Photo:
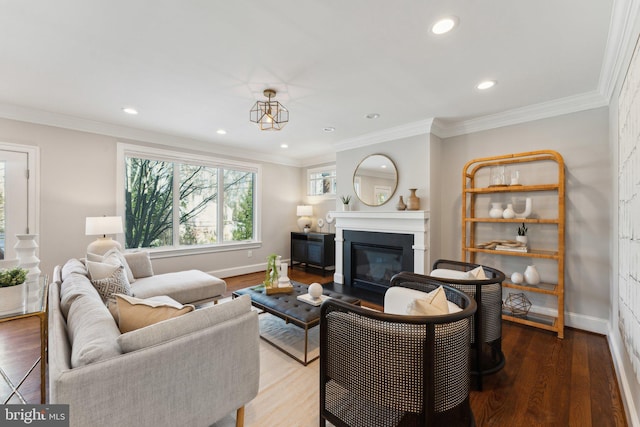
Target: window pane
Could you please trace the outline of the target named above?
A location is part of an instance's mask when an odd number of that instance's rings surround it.
[[[308,195],[312,196],[316,196],[330,194],[336,194],[336,170],[324,170],[326,171],[314,172],[310,172],[308,175]]]
[[[224,230],[223,241],[237,241],[250,240],[254,238],[253,232],[254,216],[254,194],[255,174],[251,172],[238,171],[232,170],[224,170]]]
[[[201,166],[188,165],[182,164],[180,168],[180,245],[197,245],[217,243],[217,206],[218,202],[217,191],[217,168]]]
[[[169,162],[135,158],[126,158],[125,218],[126,230],[125,228],[126,248],[152,247],[169,246],[173,244],[173,164]]]

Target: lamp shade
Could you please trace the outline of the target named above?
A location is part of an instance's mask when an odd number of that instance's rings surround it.
[[[123,229],[122,218],[119,216],[105,216],[101,217],[87,217],[86,220],[85,235],[97,235],[118,234],[123,233]]]
[[[310,205],[298,205],[297,208],[297,216],[312,216],[313,214],[313,207]]]

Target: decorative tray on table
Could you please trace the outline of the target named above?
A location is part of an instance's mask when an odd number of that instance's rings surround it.
[[[312,298],[308,293],[306,294],[299,295],[298,294],[297,299],[303,302],[310,304],[314,306],[320,306],[325,300],[330,298],[329,296],[323,295],[316,299]]]

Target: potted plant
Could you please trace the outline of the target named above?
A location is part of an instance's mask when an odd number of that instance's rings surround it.
[[[340,198],[342,202],[343,206],[343,211],[350,211],[349,206],[351,199],[351,195],[341,195]]]
[[[23,306],[26,293],[26,287],[25,283],[28,271],[20,267],[15,267],[8,269],[0,269],[0,312],[12,312],[21,309]]]
[[[516,240],[524,245],[527,245],[528,241],[527,234],[528,229],[525,224],[526,223],[522,223],[522,226],[518,227],[517,235]]]

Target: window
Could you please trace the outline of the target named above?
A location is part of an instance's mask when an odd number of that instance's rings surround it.
[[[121,144],[119,154],[124,164],[123,202],[121,202],[125,220],[125,248],[154,248],[175,249],[180,248],[234,245],[241,243],[254,243],[258,240],[256,230],[256,190],[259,166],[199,156],[193,156],[161,150],[153,150]]]
[[[336,192],[336,170],[334,166],[317,169],[312,169],[308,170],[308,187],[307,196],[321,196],[325,195],[330,196],[335,196]]]

